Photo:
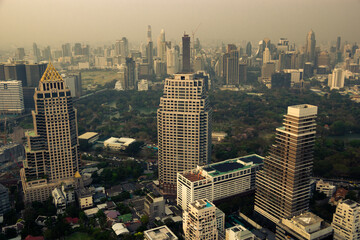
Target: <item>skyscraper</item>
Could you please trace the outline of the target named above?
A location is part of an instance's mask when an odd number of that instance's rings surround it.
[[[306,61],[314,63],[315,61],[315,47],[316,45],[315,34],[312,30],[307,34],[305,50],[306,56]]]
[[[23,60],[25,56],[25,52],[24,48],[17,48],[16,55],[16,59],[19,60]]]
[[[337,38],[336,49],[336,51],[340,51],[341,43],[341,38],[339,35]]]
[[[63,44],[62,47],[62,56],[65,57],[71,57],[71,48],[70,43],[65,43],[67,44]]]
[[[237,50],[235,45],[234,44],[234,48],[230,49],[228,47],[229,53],[228,58],[225,60],[227,61],[226,64],[226,85],[239,85],[239,51]]]
[[[151,34],[151,27],[152,26],[148,25],[147,37],[146,54],[146,60],[149,66],[149,73],[150,75],[153,74],[153,44]]]
[[[269,156],[265,157],[263,169],[257,175],[256,184],[257,188],[255,198],[255,212],[276,224],[282,218],[288,218],[309,210],[310,190],[310,183],[313,161],[313,150],[316,132],[316,125],[317,107],[305,104],[288,107],[288,111],[284,118],[283,127],[276,128],[276,137],[275,144],[269,149]]]
[[[47,200],[53,189],[57,187],[62,183],[69,185],[75,185],[74,177],[79,168],[79,150],[77,129],[76,110],[74,109],[70,91],[66,86],[60,75],[55,69],[51,63],[49,63],[46,70],[39,83],[34,95],[35,104],[35,111],[32,112],[34,126],[34,130],[26,133],[27,140],[26,155],[26,159],[23,163],[24,167],[20,171],[21,178],[24,195],[24,202],[43,201]]]
[[[196,78],[194,74],[175,74],[173,78],[169,78],[165,79],[164,93],[160,100],[159,108],[157,113],[158,125],[158,144],[159,150],[158,154],[159,176],[160,186],[164,194],[176,195],[177,173],[192,169],[199,165],[203,165],[210,161],[211,145],[211,110],[208,99],[208,84],[206,80],[202,78]]]
[[[252,54],[252,46],[250,42],[248,42],[246,46],[246,54],[250,57]]]
[[[39,58],[39,51],[36,43],[33,43],[33,55],[34,63],[38,63],[40,59]]]
[[[182,71],[183,73],[187,73],[191,72],[190,57],[190,39],[189,35],[185,34],[184,35],[182,38],[182,62],[183,66],[182,67]]]
[[[166,53],[167,55],[166,48],[165,33],[164,29],[162,29],[158,38],[157,45],[157,57],[161,59],[161,61],[166,62]]]

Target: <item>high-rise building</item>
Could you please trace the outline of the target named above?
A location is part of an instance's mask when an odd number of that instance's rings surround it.
[[[152,26],[148,25],[147,37],[146,54],[146,63],[148,63],[149,71],[148,75],[152,75],[154,73],[153,62],[153,45],[151,31],[151,27]]]
[[[0,63],[0,80],[5,80],[5,65]]]
[[[250,42],[248,42],[246,46],[246,53],[249,57],[252,56],[252,46]]]
[[[247,81],[247,63],[239,63],[239,84],[245,84]]]
[[[25,87],[27,86],[27,82],[26,69],[25,64],[8,64],[4,66],[4,70],[5,80],[18,80],[22,82],[22,86]]]
[[[271,58],[270,52],[269,48],[265,48],[263,54],[263,63],[266,63],[270,62]]]
[[[309,62],[315,63],[315,47],[316,45],[315,34],[312,30],[307,34],[305,50],[306,56],[306,61]]]
[[[40,61],[39,50],[36,43],[33,43],[33,57],[34,63],[38,63]]]
[[[200,239],[205,240],[218,240],[218,232],[216,218],[216,206],[210,202],[205,199],[201,199],[189,204],[187,209],[183,212],[183,227],[185,238],[185,240],[196,240]]]
[[[51,63],[49,63],[46,70],[41,79],[34,95],[35,109],[32,113],[34,126],[34,130],[26,133],[27,140],[26,155],[26,159],[23,163],[24,167],[20,171],[25,204],[35,201],[45,201],[51,196],[52,190],[59,186],[63,183],[67,185],[75,185],[75,181],[74,177],[79,168],[79,150],[77,128],[76,111],[73,106],[71,94],[60,75],[55,69]]]
[[[179,56],[179,50],[178,52],[176,48],[170,48],[172,49],[167,49],[167,74],[171,74],[179,73],[180,69]]]
[[[164,93],[160,100],[159,108],[157,113],[158,125],[158,145],[159,149],[158,156],[159,175],[160,187],[165,194],[176,194],[177,173],[196,168],[197,165],[203,165],[209,162],[211,150],[211,110],[208,99],[208,82],[202,78],[196,78],[194,74],[175,74],[173,78],[169,78],[165,79]]]
[[[45,63],[36,64],[38,63],[34,64],[27,64],[25,65],[26,75],[27,84],[25,85],[28,87],[34,87],[38,86],[40,80],[47,67],[47,64]]]
[[[341,43],[341,38],[339,35],[337,38],[336,49],[336,51],[340,51]]]
[[[50,46],[46,46],[48,47],[44,48],[43,53],[43,59],[46,61],[50,61],[52,59],[51,50]]]
[[[19,60],[24,60],[25,54],[25,52],[24,48],[17,48],[16,55],[16,59]]]
[[[65,43],[67,44],[63,44],[62,47],[62,56],[65,57],[71,57],[71,47],[70,43]]]
[[[8,81],[0,81],[0,112],[3,112],[13,114],[20,114],[24,112],[24,101],[22,85],[20,81],[14,80],[10,80]]]
[[[73,50],[75,56],[82,55],[82,47],[81,43],[75,43]]]
[[[66,85],[70,90],[72,98],[73,97],[77,97],[77,98],[81,96],[82,94],[82,88],[81,73],[76,74],[66,75],[63,79]]]
[[[226,60],[226,85],[239,85],[239,51],[237,50],[235,45],[231,48],[229,49],[229,48],[230,43],[228,46],[228,50],[230,50],[228,53],[229,54]]]
[[[317,107],[307,104],[302,104],[288,107],[288,111],[284,119],[283,126],[276,129],[276,141],[269,151],[269,155],[264,160],[264,164],[263,169],[257,173],[256,186],[257,188],[255,198],[255,212],[276,224],[282,218],[288,218],[309,210],[310,190],[310,182],[313,163],[313,150],[316,132],[316,125]]]
[[[333,216],[332,226],[334,230],[334,240],[356,240],[360,239],[360,231],[359,233],[360,223],[359,219],[360,217],[360,204],[352,200],[348,199],[339,203]]]
[[[331,89],[339,89],[344,87],[345,78],[345,74],[343,70],[344,69],[339,68],[335,68],[333,71],[333,73],[328,75],[328,85],[330,88]]]
[[[166,54],[167,56],[166,48],[165,33],[164,29],[162,29],[158,38],[157,43],[157,57],[161,59],[161,61],[166,62]]]
[[[190,36],[186,34],[184,34],[184,35],[182,38],[182,71],[183,73],[187,73],[191,72],[190,55]]]
[[[126,57],[125,62],[126,60],[126,81],[125,86],[127,90],[130,89],[135,89],[137,80],[136,71],[136,65],[134,60],[130,57]]]
[[[7,212],[11,209],[9,197],[9,190],[1,184],[0,185],[0,214],[2,215]]]

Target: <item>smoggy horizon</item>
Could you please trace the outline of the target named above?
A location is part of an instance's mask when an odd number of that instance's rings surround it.
[[[360,20],[360,16],[357,12],[360,7],[360,0],[319,0],[315,1],[309,0],[298,1],[292,0],[276,0],[270,1],[262,0],[246,1],[224,0],[220,2],[212,0],[199,0],[195,1],[187,0],[176,1],[156,0],[149,1],[143,0],[107,0],[103,1],[87,0],[30,0],[0,0],[0,27],[2,34],[0,48],[5,49],[31,46],[34,41],[40,46],[55,45],[78,42],[96,45],[115,42],[115,40],[125,37],[132,43],[146,42],[147,26],[152,25],[152,39],[155,43],[161,29],[165,30],[167,41],[173,41],[179,43],[185,31],[192,37],[192,32],[196,29],[195,38],[199,38],[201,42],[226,43],[258,42],[266,37],[276,43],[281,36],[287,38],[292,43],[301,44],[305,42],[306,35],[311,28],[315,32],[317,43],[335,42],[338,35],[342,37],[342,41],[355,42],[360,41],[360,33],[355,27]]]

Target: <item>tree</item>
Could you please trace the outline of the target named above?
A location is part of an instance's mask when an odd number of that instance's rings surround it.
[[[144,142],[135,142],[131,143],[125,150],[125,153],[129,155],[130,156],[134,157],[135,156],[140,152],[142,147],[144,144]]]

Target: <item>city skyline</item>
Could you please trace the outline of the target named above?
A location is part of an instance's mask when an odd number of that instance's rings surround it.
[[[311,28],[315,32],[318,42],[336,41],[337,36],[341,36],[345,41],[356,42],[360,39],[360,33],[351,30],[348,26],[360,20],[356,12],[359,1],[354,0],[338,1],[309,1],[293,2],[290,6],[285,0],[278,0],[269,2],[262,0],[248,2],[227,0],[221,4],[215,1],[206,1],[202,0],[195,3],[185,0],[180,2],[157,0],[146,2],[140,0],[128,2],[110,0],[105,3],[97,1],[55,1],[47,2],[39,0],[30,1],[17,0],[13,1],[3,0],[0,4],[0,28],[6,33],[0,43],[0,49],[29,46],[34,42],[44,45],[54,45],[66,42],[84,42],[94,44],[103,44],[125,36],[132,42],[146,42],[146,27],[151,24],[155,38],[163,28],[169,40],[179,39],[184,32],[191,34],[199,26],[194,36],[204,41],[226,41],[230,42],[249,41],[258,41],[266,37],[272,39],[287,38],[292,42],[299,44],[305,43],[305,35]],[[181,18],[173,18],[173,12],[174,8]],[[62,16],[54,18],[60,11]],[[14,18],[15,14],[22,17]],[[201,13],[206,9],[206,14]],[[266,20],[267,24],[263,24]]]

